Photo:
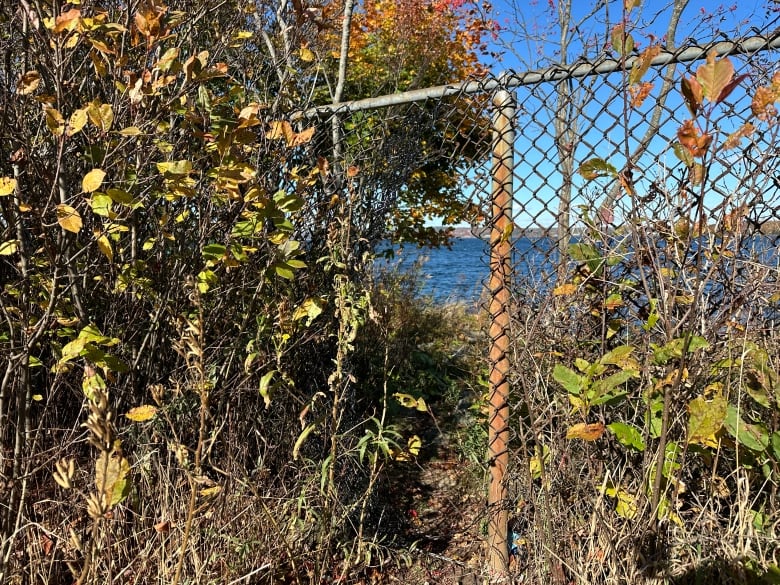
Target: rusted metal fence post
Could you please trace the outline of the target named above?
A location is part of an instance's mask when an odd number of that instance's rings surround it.
[[[507,574],[509,556],[507,491],[505,478],[509,457],[508,445],[509,433],[509,351],[510,347],[509,330],[509,315],[511,256],[511,234],[512,224],[514,130],[512,125],[515,112],[514,98],[510,92],[503,90],[497,92],[493,100],[495,111],[493,118],[492,187],[490,254],[489,306],[490,324],[489,380],[490,398],[488,429],[488,458],[490,471],[488,541],[488,562],[491,573],[495,576]]]

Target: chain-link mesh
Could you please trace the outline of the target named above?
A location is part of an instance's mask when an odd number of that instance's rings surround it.
[[[488,505],[485,512],[491,567],[508,563],[531,582],[566,582],[577,574],[592,582],[681,574],[696,549],[699,560],[724,556],[769,559],[773,554],[774,490],[780,456],[777,359],[778,258],[776,252],[780,215],[775,99],[780,97],[780,81],[774,77],[778,37],[756,37],[746,42],[695,46],[657,55],[643,79],[632,79],[638,58],[587,63],[321,108],[299,115],[285,139],[297,154],[288,158],[284,190],[308,193],[297,220],[298,240],[314,248],[328,245],[333,261],[351,267],[390,232],[397,239],[439,242],[443,234],[427,225],[428,217],[471,222],[473,234],[489,241],[484,307],[489,324]]]
[[[358,242],[375,243],[389,220],[402,236],[433,235],[423,222],[424,215],[445,214],[447,200],[471,221],[474,234],[490,241],[485,308],[490,324],[489,506],[486,512],[492,567],[511,560],[514,572],[536,582],[566,582],[577,574],[592,582],[682,575],[693,555],[700,561],[724,557],[772,558],[773,494],[780,448],[777,420],[776,328],[778,295],[776,250],[780,205],[774,100],[759,92],[777,92],[775,38],[757,36],[743,42],[684,47],[656,57],[643,79],[630,79],[638,60],[590,62],[536,73],[512,74],[458,87],[438,88],[396,96],[341,106],[345,168]],[[752,531],[752,543],[744,542],[743,531]]]

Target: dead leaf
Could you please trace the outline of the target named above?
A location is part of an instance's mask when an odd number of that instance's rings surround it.
[[[587,441],[594,441],[601,437],[605,431],[605,425],[602,423],[579,423],[574,425],[567,430],[566,437],[568,439],[581,439]]]

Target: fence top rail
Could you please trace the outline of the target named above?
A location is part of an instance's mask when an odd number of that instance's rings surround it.
[[[621,70],[630,70],[640,56],[634,55],[621,60],[605,57],[595,61],[579,61],[567,66],[556,65],[540,70],[517,73],[513,71],[504,72],[493,78],[436,86],[381,96],[314,107],[297,113],[293,118],[298,119],[383,108],[457,95],[484,93],[570,78],[579,78],[610,73]],[[739,54],[752,54],[766,50],[780,48],[780,28],[767,35],[759,34],[735,40],[714,41],[704,45],[689,43],[674,51],[662,50],[651,62],[651,66],[657,67],[673,63],[684,63],[704,59],[712,50],[719,56]]]

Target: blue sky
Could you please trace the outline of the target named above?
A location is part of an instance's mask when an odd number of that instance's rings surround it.
[[[523,227],[552,225],[562,178],[556,169],[557,155],[551,127],[555,94],[551,83],[517,90],[518,101],[515,185],[515,211],[518,224]],[[612,76],[573,81],[573,87],[582,93],[590,93],[589,104],[583,109],[581,135],[575,147],[575,168],[593,157],[604,157],[620,170],[626,160],[620,153],[634,148],[646,129],[655,94],[651,94],[644,106],[630,110],[628,118],[632,133],[623,131],[623,99],[618,99],[622,77],[616,74]],[[548,63],[557,62],[560,56],[556,43],[559,33],[550,22],[549,0],[500,0],[495,6],[494,15],[503,29],[495,50],[502,50],[501,61],[493,65],[494,71],[509,70],[522,71]],[[770,2],[717,3],[691,0],[682,15],[676,41],[679,46],[692,38],[700,43],[755,34],[752,28],[768,30],[767,19],[778,15],[765,9]],[[689,115],[676,90],[669,100],[661,137],[653,140],[651,152],[640,164],[638,190],[647,194],[653,182],[669,181],[682,165],[671,152],[676,130]],[[577,25],[571,36],[586,40],[574,42],[567,58],[570,63],[587,48],[592,57],[601,49],[612,25],[622,18],[622,0],[610,2],[608,7],[590,13],[592,3],[574,0],[574,19]],[[632,20],[636,25],[633,35],[641,48],[647,46],[653,37],[663,38],[672,5],[645,1],[654,8],[634,9]],[[750,168],[729,165],[725,159],[711,168],[712,185],[708,185],[713,208],[737,181],[749,178]],[[723,137],[742,122],[741,113],[749,109],[750,99],[744,90],[733,93],[734,108],[716,108],[713,119]],[[609,188],[608,179],[588,182],[574,174],[574,214],[579,204],[595,209]],[[677,66],[676,78],[692,74],[701,63]],[[744,61],[734,58],[737,71],[746,71]],[[489,189],[489,178],[485,176],[482,183],[484,190]],[[619,203],[614,210],[619,219],[621,210]],[[661,83],[656,76],[656,93]]]

